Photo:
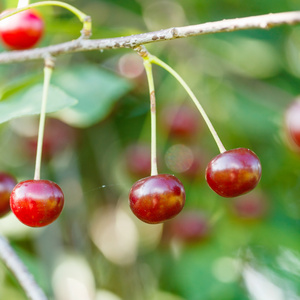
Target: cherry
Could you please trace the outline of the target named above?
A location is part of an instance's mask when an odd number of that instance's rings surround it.
[[[288,138],[295,146],[300,147],[300,99],[298,99],[291,104],[286,111],[285,116],[285,126]]]
[[[163,222],[176,216],[182,209],[185,203],[185,191],[182,184],[175,176],[167,174],[160,174],[151,176],[138,180],[132,187],[129,194],[129,202],[132,212],[141,220],[147,223],[154,224]]]
[[[26,180],[17,184],[13,190],[10,197],[10,203],[11,209],[18,219],[27,226],[34,227],[42,227],[51,223],[57,219],[63,209],[64,201],[64,196],[60,187],[54,182],[47,180]]]
[[[171,137],[176,138],[185,139],[194,138],[195,134],[199,131],[200,120],[197,111],[186,105],[180,105],[182,106],[175,105],[170,106],[172,107],[168,106],[163,109],[161,116],[162,121],[162,125],[167,132],[168,132]]]
[[[14,15],[0,21],[0,36],[2,40],[4,45],[9,48],[15,50],[21,50],[28,49],[36,45],[41,38],[43,34],[44,30],[44,23],[39,13],[31,9],[27,9],[27,10],[17,13]],[[10,12],[12,10],[6,10],[0,15]]]
[[[208,220],[205,214],[199,211],[186,211],[176,218],[165,224],[166,225],[164,229],[171,238],[175,239],[187,244],[199,242],[206,240],[210,233],[210,225]]]
[[[0,173],[0,217],[4,216],[6,214],[10,211],[10,195],[14,187],[16,186],[17,182],[15,178],[11,175],[4,172]]]
[[[238,148],[223,152],[210,161],[206,169],[206,180],[211,189],[221,196],[226,197],[235,197],[246,193],[254,189],[260,180],[261,176],[261,165],[259,159],[254,152],[245,148]]]

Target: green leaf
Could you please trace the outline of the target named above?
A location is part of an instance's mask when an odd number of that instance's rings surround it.
[[[78,101],[77,105],[63,110],[57,116],[63,121],[73,126],[82,127],[88,127],[104,119],[111,111],[115,103],[125,94],[130,90],[132,86],[131,83],[124,79],[119,77],[112,73],[96,67],[88,65],[69,67],[67,70],[61,70],[54,74],[53,78],[53,82],[67,93],[79,100]]]
[[[42,97],[43,85],[42,84],[38,84],[33,86],[28,89],[19,91],[19,92],[12,95],[4,100],[0,102],[0,123],[2,123],[21,116],[39,114],[41,109],[41,101]],[[50,84],[48,96],[47,107],[46,112],[54,112],[77,103],[77,100],[67,94],[59,88]]]

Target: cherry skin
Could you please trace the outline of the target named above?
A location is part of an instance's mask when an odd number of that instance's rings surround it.
[[[175,176],[167,174],[160,174],[141,179],[134,184],[131,189],[129,195],[129,202],[132,212],[141,220],[147,223],[154,224],[163,222],[176,216],[182,209],[185,203],[185,191],[182,184]]]
[[[288,138],[292,143],[292,144],[298,148],[300,148],[300,99],[298,99],[291,104],[286,111],[285,116],[285,126]]]
[[[47,180],[26,180],[17,184],[13,190],[10,197],[10,203],[11,209],[18,219],[27,226],[34,227],[42,227],[51,223],[57,219],[63,209],[64,201],[64,196],[60,187],[54,182]]]
[[[4,45],[8,48],[14,50],[23,50],[31,48],[36,45],[41,38],[43,34],[44,30],[44,23],[39,13],[31,9],[30,9],[17,13],[14,15],[0,21],[0,36]],[[3,15],[12,10],[6,10],[0,15]]]
[[[0,173],[0,217],[4,216],[6,214],[10,211],[10,196],[13,189],[16,186],[17,182],[15,178],[11,175],[4,172]]]
[[[223,152],[210,161],[206,169],[206,175],[205,173],[206,180],[211,189],[221,196],[226,197],[235,197],[246,193],[254,189],[260,180],[261,176],[261,165],[259,159],[254,152],[245,148],[238,148]]]

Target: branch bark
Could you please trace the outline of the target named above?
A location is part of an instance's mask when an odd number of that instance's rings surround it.
[[[46,296],[42,290],[37,284],[33,277],[26,267],[17,255],[6,239],[2,236],[0,236],[0,257],[7,267],[15,276],[25,292],[27,296],[30,300],[47,300]]]
[[[99,50],[126,48],[134,48],[141,45],[162,41],[166,41],[181,38],[224,32],[230,32],[239,30],[256,29],[268,29],[276,26],[285,25],[291,25],[300,23],[300,11],[286,12],[232,19],[225,20],[181,27],[174,27],[157,31],[122,37],[103,39],[94,39],[85,40],[80,38],[76,40],[41,48],[32,49],[32,50],[6,52],[0,53],[0,63],[6,63],[19,62],[44,59],[47,55],[57,56],[69,53]]]

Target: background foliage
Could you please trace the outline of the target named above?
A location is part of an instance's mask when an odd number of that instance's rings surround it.
[[[154,67],[158,112],[158,149],[160,153],[159,171],[173,173],[185,184],[187,195],[186,210],[200,211],[207,216],[211,229],[206,239],[198,243],[186,244],[162,239],[162,226],[142,224],[129,212],[127,195],[131,186],[138,178],[129,172],[126,163],[126,148],[133,143],[149,143],[150,136],[148,87],[140,59],[133,51],[124,49],[99,52],[79,53],[58,57],[53,77],[48,109],[50,116],[64,123],[48,122],[49,138],[46,142],[41,176],[59,183],[65,194],[66,203],[62,216],[53,224],[43,229],[32,229],[20,224],[12,214],[0,220],[0,232],[9,238],[17,252],[51,299],[155,300],[300,299],[300,201],[300,157],[287,146],[283,129],[284,111],[299,93],[300,62],[299,58],[300,26],[283,26],[269,30],[252,30],[203,36],[148,45],[149,51],[167,62],[185,78],[211,118],[226,148],[246,147],[252,149],[260,158],[263,169],[262,179],[257,189],[267,203],[267,210],[261,217],[250,221],[235,216],[231,209],[233,200],[220,198],[208,188],[204,179],[205,164],[219,152],[205,125],[201,124],[199,132],[192,140],[178,140],[169,136],[162,122],[168,112],[163,108],[177,104],[191,104],[185,93],[172,77],[158,67]],[[93,38],[116,37],[171,27],[267,13],[297,10],[299,5],[296,0],[276,1],[250,1],[232,0],[208,1],[88,0],[73,0],[68,2],[93,17]],[[34,149],[40,88],[42,80],[42,61],[0,66],[1,115],[0,140],[0,168],[16,175],[18,180],[32,179],[34,170]],[[39,8],[46,21],[46,33],[40,47],[77,38],[81,27],[77,19],[62,8]],[[182,144],[201,151],[203,164],[200,176],[192,179],[173,171],[176,166],[165,163],[171,146]],[[0,273],[0,298],[5,299],[26,299],[11,273],[1,264]],[[2,1],[2,9],[16,6],[16,0]]]

